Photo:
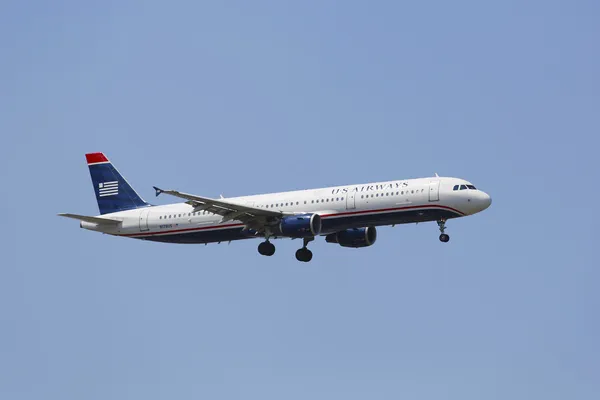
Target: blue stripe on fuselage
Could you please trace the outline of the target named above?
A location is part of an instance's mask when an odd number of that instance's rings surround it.
[[[374,214],[354,215],[331,218],[323,218],[322,223],[322,234],[325,234],[355,227],[376,226],[433,221],[460,217],[461,215],[446,209],[441,209],[427,208],[429,209],[396,211],[387,213]],[[139,239],[151,241],[171,243],[191,244],[221,242],[253,238],[253,236],[248,236],[242,232],[243,227],[234,227],[236,228],[195,231],[161,235],[157,235],[137,237]]]

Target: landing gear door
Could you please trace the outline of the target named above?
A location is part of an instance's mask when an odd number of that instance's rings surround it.
[[[429,201],[431,202],[435,201],[439,201],[439,192],[440,182],[441,181],[438,180],[434,181],[430,181],[429,190]]]
[[[139,215],[139,227],[141,232],[147,231],[149,230],[148,221],[148,216],[150,212],[150,208],[144,208],[146,209],[142,209]]]
[[[355,201],[356,196],[356,192],[354,191],[350,191],[352,192],[348,192],[347,195],[346,202],[347,200],[346,208],[349,209],[355,209],[356,207]]]

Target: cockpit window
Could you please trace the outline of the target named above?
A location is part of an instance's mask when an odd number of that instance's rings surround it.
[[[472,185],[467,185],[468,189],[476,190],[476,187]]]
[[[460,185],[460,190],[466,190],[467,188],[467,186],[465,185]]]
[[[453,188],[454,192],[455,191],[459,189],[459,185],[455,185]]]

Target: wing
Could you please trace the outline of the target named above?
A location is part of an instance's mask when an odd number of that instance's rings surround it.
[[[194,207],[194,212],[205,210],[223,217],[220,223],[232,220],[238,220],[245,223],[250,226],[263,225],[274,222],[278,220],[286,214],[276,211],[268,210],[235,203],[224,200],[220,200],[193,195],[180,192],[173,190],[163,190],[154,186],[157,195],[164,193],[187,200],[186,203]]]

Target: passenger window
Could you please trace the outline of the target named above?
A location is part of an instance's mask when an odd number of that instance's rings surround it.
[[[399,192],[396,192],[396,195],[399,195]]]

